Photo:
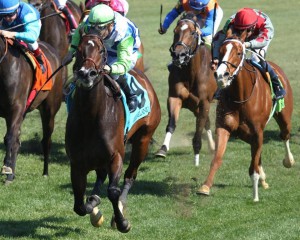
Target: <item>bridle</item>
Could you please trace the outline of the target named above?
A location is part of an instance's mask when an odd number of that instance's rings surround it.
[[[191,45],[190,46],[183,42],[184,41],[179,41],[173,44],[172,45],[169,50],[171,54],[173,64],[179,67],[183,65],[187,65],[192,57],[195,55],[197,50],[201,43],[200,27],[198,23],[195,21],[191,19],[182,19],[178,21],[176,29],[178,27],[180,23],[185,22],[190,22],[194,25],[194,30],[190,33],[193,37],[193,41]],[[176,53],[176,47],[179,47],[177,46],[181,46],[184,48],[184,52],[179,54]],[[193,49],[192,46],[195,45]],[[184,24],[183,26],[180,28],[183,28]],[[196,44],[193,43],[197,42],[196,43]]]
[[[107,51],[104,45],[103,41],[101,37],[95,34],[86,34],[88,35],[83,35],[81,38],[81,42],[79,46],[80,46],[85,38],[90,38],[97,39],[97,41],[91,41],[90,45],[91,44],[95,44],[98,49],[99,54],[101,55],[101,59],[100,63],[96,63],[95,59],[91,57],[84,57],[82,53],[78,50],[77,49],[77,53],[76,60],[80,59],[79,65],[77,62],[75,68],[74,73],[79,75],[82,73],[80,73],[82,66],[87,62],[91,62],[92,64],[92,68],[91,66],[88,70],[89,75],[85,76],[82,76],[82,78],[94,78],[92,79],[96,81],[93,85],[94,85],[102,79],[100,76],[104,75],[104,71],[103,69],[107,60]],[[80,84],[80,83],[81,82],[77,83]]]
[[[226,69],[230,69],[229,66],[229,65],[236,69],[235,70],[230,76],[230,72],[228,79],[230,83],[238,74],[240,70],[241,70],[244,63],[246,54],[246,50],[244,45],[240,40],[236,39],[229,38],[225,40],[222,45],[229,42],[233,42],[237,43],[241,45],[243,50],[242,55],[240,62],[238,66],[226,60],[221,61],[218,67],[219,68],[223,63],[226,67]],[[228,51],[230,52],[231,49],[227,49],[227,51],[225,55],[229,52]],[[232,46],[231,47],[232,49]]]

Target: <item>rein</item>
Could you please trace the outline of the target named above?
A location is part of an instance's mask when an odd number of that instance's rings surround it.
[[[1,37],[5,45],[5,50],[3,55],[0,60],[0,62],[1,64],[3,60],[7,54],[8,48],[8,40],[6,38],[2,37]]]

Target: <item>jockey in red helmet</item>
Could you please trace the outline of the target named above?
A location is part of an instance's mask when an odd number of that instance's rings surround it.
[[[121,15],[126,16],[126,13],[127,15],[129,9],[129,5],[127,1],[125,0],[86,0],[85,3],[85,5],[86,9],[90,9],[95,6],[99,4],[105,4],[109,6],[115,11],[120,13]]]
[[[218,63],[219,49],[226,37],[226,32],[230,29],[234,32],[239,34],[245,31],[247,32],[247,36],[244,44],[247,49],[251,48],[257,54],[252,54],[252,60],[258,62],[262,67],[265,71],[269,72],[275,95],[275,99],[282,99],[286,94],[280,83],[277,75],[272,68],[268,62],[264,60],[268,47],[274,35],[274,28],[270,19],[266,14],[258,10],[250,8],[242,8],[234,15],[229,18],[225,24],[223,30],[218,33],[214,40],[213,45],[213,60],[211,66],[213,70],[216,70]],[[260,57],[256,56],[259,55]]]

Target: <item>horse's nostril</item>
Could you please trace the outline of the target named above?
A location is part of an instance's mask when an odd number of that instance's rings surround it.
[[[78,72],[78,76],[83,77],[85,76],[85,72],[83,70],[79,70]]]
[[[218,77],[218,76],[217,72],[214,72],[214,76],[216,80]]]

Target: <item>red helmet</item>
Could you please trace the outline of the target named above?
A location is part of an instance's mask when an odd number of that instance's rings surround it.
[[[90,9],[95,6],[101,3],[108,4],[112,1],[110,0],[89,0],[86,4],[86,8],[89,9]]]
[[[257,23],[258,19],[258,15],[253,9],[249,8],[243,8],[236,13],[234,21],[234,27],[237,29],[242,30],[247,29],[252,27]]]

